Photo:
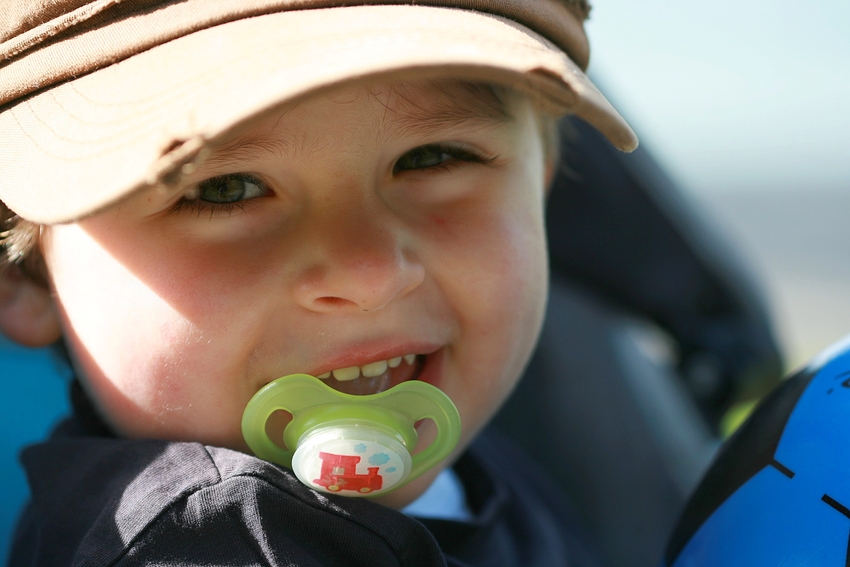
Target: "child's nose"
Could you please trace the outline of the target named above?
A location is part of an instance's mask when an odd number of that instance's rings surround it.
[[[401,233],[365,211],[360,214],[350,210],[345,215],[335,215],[333,219],[326,218],[321,227],[314,227],[314,239],[309,262],[298,278],[295,290],[296,302],[315,312],[354,311],[374,311],[385,307],[395,299],[410,293],[424,281],[425,273],[424,267],[404,245],[405,239]]]

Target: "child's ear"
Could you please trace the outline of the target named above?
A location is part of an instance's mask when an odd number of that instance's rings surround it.
[[[0,265],[0,331],[10,339],[25,346],[35,347],[46,346],[58,340],[62,336],[56,306],[47,288],[32,281],[24,276],[16,265]]]

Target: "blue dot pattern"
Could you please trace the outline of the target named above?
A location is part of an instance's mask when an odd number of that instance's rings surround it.
[[[368,459],[369,464],[377,466],[383,465],[387,463],[391,458],[385,453],[377,453],[373,455]]]

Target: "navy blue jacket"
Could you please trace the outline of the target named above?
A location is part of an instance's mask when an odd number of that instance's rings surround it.
[[[557,489],[507,442],[485,433],[454,466],[467,492],[468,503],[475,516],[471,522],[418,520],[367,500],[320,494],[302,485],[290,471],[236,451],[199,444],[115,438],[100,421],[76,387],[75,417],[61,424],[49,440],[25,449],[22,457],[33,495],[16,532],[10,563],[14,566],[242,566],[456,566],[589,567],[597,565]]]

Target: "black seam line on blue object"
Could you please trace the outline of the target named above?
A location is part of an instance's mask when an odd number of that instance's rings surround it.
[[[848,518],[850,518],[850,509],[849,509],[829,496],[824,494],[821,499],[824,502]]]
[[[790,479],[794,477],[796,474],[787,467],[779,462],[775,459],[771,459],[770,465],[772,466],[784,475]]]

